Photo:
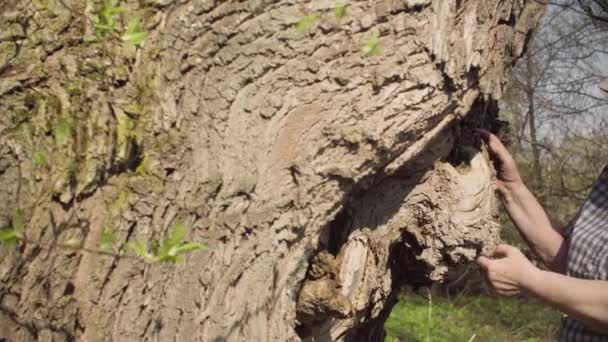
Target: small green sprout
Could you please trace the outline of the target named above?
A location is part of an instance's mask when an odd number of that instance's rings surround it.
[[[153,262],[158,261],[155,259],[155,255],[148,251],[148,249],[146,245],[142,242],[138,240],[137,240],[130,243],[129,246],[137,256],[142,257],[145,261],[149,262]]]
[[[102,233],[99,246],[101,250],[106,251],[111,250],[115,241],[115,237],[112,231],[110,230],[106,227]]]
[[[22,238],[23,234],[24,226],[24,219],[20,210],[15,215],[12,220],[12,227],[7,228],[0,230],[0,244],[5,246],[11,247],[15,246],[18,240]]]
[[[141,30],[140,25],[140,19],[136,17],[136,18],[131,19],[125,32],[122,36],[121,39],[129,44],[137,46],[142,44],[147,36],[147,32]]]
[[[32,159],[36,165],[43,167],[47,166],[48,164],[48,157],[45,151],[40,149],[34,152],[32,156]]]
[[[335,15],[337,19],[341,19],[346,16],[347,12],[347,5],[345,4],[338,4],[335,9]]]
[[[142,176],[148,173],[150,169],[151,166],[149,165],[151,164],[150,159],[147,155],[144,155],[144,156],[139,165],[136,167],[135,172],[138,175]]]
[[[371,56],[380,54],[381,52],[379,45],[379,38],[378,33],[374,33],[368,39],[366,43],[362,49],[362,52],[367,56]]]
[[[61,145],[65,143],[71,134],[73,123],[69,118],[63,117],[58,120],[58,121],[54,128],[54,134],[57,144]]]
[[[104,3],[95,20],[95,29],[98,36],[103,37],[108,35],[112,35],[115,31],[115,16],[123,12],[125,10],[121,7],[117,7],[114,0],[106,0]]]
[[[204,248],[204,245],[196,242],[192,242],[184,241],[187,231],[187,230],[182,220],[176,222],[172,232],[169,233],[167,237],[160,241],[160,246],[148,249],[146,245],[140,241],[135,241],[130,244],[130,248],[139,256],[148,262],[169,262],[176,263],[183,260],[183,254],[198,249]]]
[[[298,22],[296,28],[298,32],[302,33],[306,32],[309,28],[313,26],[319,18],[319,14],[314,13],[302,17]]]
[[[11,227],[0,230],[0,245],[5,245],[9,247],[11,247],[15,246],[17,242],[20,237],[20,234],[13,228],[12,229]]]
[[[180,262],[183,258],[182,254],[198,249],[203,248],[202,244],[194,242],[190,242],[184,241],[187,231],[187,230],[182,220],[178,220],[175,225],[173,230],[168,237],[161,241],[160,248],[157,257],[159,261]]]

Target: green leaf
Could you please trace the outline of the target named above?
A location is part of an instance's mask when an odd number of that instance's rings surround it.
[[[7,228],[0,230],[0,241],[4,241],[9,239],[17,237],[17,233],[15,229],[11,227],[9,228]]]
[[[174,254],[174,248],[181,244],[186,235],[186,228],[182,220],[178,220],[175,224],[172,232],[164,239],[161,242],[158,254],[159,259],[162,261],[169,257],[173,257],[177,254]]]
[[[112,249],[112,247],[115,241],[115,237],[113,233],[113,232],[106,228],[103,230],[100,241],[100,249],[104,250],[108,250]]]
[[[174,263],[179,263],[183,262],[185,258],[183,256],[179,255],[175,257]]]
[[[297,24],[296,29],[298,32],[303,33],[309,29],[309,28],[315,24],[319,17],[319,15],[315,13],[316,14],[311,14],[304,16],[299,20]]]
[[[13,218],[12,223],[12,224],[15,231],[19,234],[23,232],[24,228],[24,219],[23,214],[19,209]]]
[[[377,55],[381,53],[379,45],[379,38],[378,33],[374,33],[368,39],[365,45],[362,50],[363,53],[368,56]]]
[[[159,255],[159,261],[168,261],[176,263],[184,260],[182,255],[188,252],[204,248],[204,245],[199,243],[193,242],[186,242],[179,245],[175,245],[169,250],[167,254],[163,254]]]
[[[102,24],[100,23],[95,25],[96,29],[100,30],[101,31],[106,31],[110,32],[114,30],[114,26],[113,25],[111,26],[107,24]]]
[[[186,227],[183,221],[181,220],[177,220],[174,226],[173,232],[169,235],[168,239],[168,243],[172,245],[176,245],[182,242],[186,235],[187,231]]]
[[[72,127],[72,122],[69,118],[62,117],[58,121],[54,128],[54,134],[56,142],[60,145],[64,144],[71,135]]]
[[[157,260],[156,256],[150,253],[145,245],[141,241],[137,240],[132,242],[128,245],[133,251],[137,256],[141,257],[146,260],[144,261],[152,262],[157,261]]]
[[[147,32],[140,29],[140,19],[136,17],[136,18],[131,19],[127,28],[121,39],[126,42],[133,45],[139,45],[143,43],[147,35]]]
[[[176,256],[177,255],[183,254],[187,252],[200,249],[204,249],[205,247],[203,244],[195,242],[186,242],[180,246],[176,247],[174,252]]]
[[[151,167],[150,164],[151,164],[150,159],[148,156],[149,155],[144,155],[144,157],[136,168],[135,172],[136,174],[141,176],[146,174],[149,173],[150,167]]]
[[[43,167],[48,165],[48,157],[45,151],[43,150],[38,150],[34,152],[32,156],[32,159],[34,162],[36,164]]]
[[[335,9],[335,12],[336,18],[340,19],[346,16],[347,12],[347,5],[345,4],[338,4]]]
[[[184,241],[187,231],[186,227],[183,221],[179,220],[175,223],[173,230],[166,238],[162,240],[156,256],[158,261],[178,263],[184,259],[182,255],[188,252],[204,248],[204,245],[199,243]]]
[[[21,211],[17,211],[15,215],[12,220],[12,227],[0,230],[0,243],[7,246],[11,247],[15,246],[18,240],[23,236],[22,233],[24,229],[24,220],[23,215]]]
[[[0,242],[5,243],[9,243],[12,241],[16,241],[20,236],[20,234],[13,228],[8,228],[0,230]]]
[[[103,5],[95,19],[95,27],[96,33],[100,36],[105,36],[111,34],[115,31],[115,16],[123,12],[125,10],[121,7],[117,7],[114,0],[106,0]]]
[[[179,257],[178,256],[166,255],[158,255],[157,260],[160,262],[170,262],[174,263],[178,262]]]

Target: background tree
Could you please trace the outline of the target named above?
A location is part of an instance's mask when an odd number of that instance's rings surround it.
[[[521,61],[515,69],[504,103],[506,118],[513,122],[512,135],[515,150],[531,182],[532,187],[555,217],[563,223],[572,217],[575,211],[586,196],[592,182],[608,159],[602,144],[606,141],[608,122],[606,115],[608,100],[598,86],[605,77],[607,71],[603,70],[608,52],[608,39],[605,28],[597,22],[598,11],[592,17],[581,10],[580,1],[568,1],[550,2],[547,12]]]
[[[310,337],[329,339],[382,339],[384,322],[402,284],[442,280],[448,267],[490,252],[498,234],[490,169],[471,128],[495,126],[496,100],[502,93],[512,65],[521,52],[544,7],[540,1],[355,1],[344,4],[327,1],[151,1],[9,0],[2,8],[0,51],[0,211],[5,230],[17,236],[17,249],[3,251],[0,267],[0,330],[3,338],[19,341],[42,340],[287,340]],[[126,258],[129,246],[150,261],[160,260],[168,240],[183,248],[185,240],[205,241],[209,249],[186,254],[184,263],[149,263],[139,258]],[[114,253],[86,253],[111,244]]]

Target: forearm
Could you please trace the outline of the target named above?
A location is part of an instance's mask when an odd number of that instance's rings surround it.
[[[524,287],[527,291],[585,325],[589,328],[598,332],[604,333],[608,333],[608,281],[578,279],[547,271],[538,270],[535,275],[524,280]]]
[[[523,183],[519,183],[506,188],[501,193],[503,202],[508,213],[515,225],[530,245],[530,246],[543,260],[550,269],[563,273],[565,269],[565,256],[564,239],[560,233],[554,228],[546,213],[534,196],[526,187]]]

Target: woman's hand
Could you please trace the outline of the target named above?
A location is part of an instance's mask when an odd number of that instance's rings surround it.
[[[486,278],[493,289],[499,294],[507,296],[515,295],[526,289],[540,271],[516,248],[509,245],[501,244],[496,249],[492,259],[484,257],[480,257],[477,261],[482,270],[485,272]]]
[[[511,154],[498,138],[494,134],[482,129],[478,129],[478,131],[483,140],[487,143],[490,156],[493,161],[497,174],[497,178],[496,185],[499,192],[504,194],[508,190],[514,186],[523,184],[516,164]]]

